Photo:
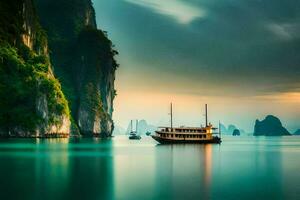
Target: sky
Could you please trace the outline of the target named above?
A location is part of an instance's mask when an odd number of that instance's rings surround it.
[[[155,125],[167,125],[169,121],[169,105],[172,101],[174,105],[174,125],[198,126],[204,123],[204,103],[209,105],[209,120],[216,125],[219,120],[226,125],[233,124],[251,133],[256,119],[262,120],[267,114],[272,114],[280,118],[284,126],[292,132],[300,127],[300,0],[294,0],[163,0],[94,0],[98,27],[106,31],[120,54],[117,58],[120,67],[117,71],[116,82],[117,96],[115,102],[114,120],[118,126],[127,127],[130,119],[144,119]]]

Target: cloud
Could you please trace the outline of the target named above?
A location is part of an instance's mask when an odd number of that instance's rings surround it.
[[[138,84],[140,88],[152,87],[158,90],[171,91],[178,93],[187,93],[213,95],[238,95],[243,96],[269,94],[271,92],[298,92],[300,70],[299,66],[300,60],[299,54],[300,50],[300,7],[296,5],[299,0],[289,0],[285,1],[275,0],[268,4],[261,1],[246,0],[242,1],[226,0],[222,1],[200,0],[110,0],[96,1],[100,10],[98,15],[107,12],[107,17],[99,17],[98,21],[106,24],[108,28],[105,27],[112,35],[121,53],[119,57],[122,67],[122,76],[127,84],[133,87],[136,83],[136,79],[131,76],[137,76],[148,80]],[[111,10],[105,9],[109,4]]]
[[[273,33],[276,36],[280,39],[283,40],[292,40],[298,38],[300,33],[300,24],[298,23],[272,23],[267,25],[267,29]]]
[[[180,0],[128,0],[124,0],[127,2],[141,6],[148,8],[159,14],[171,17],[181,24],[188,24],[197,18],[205,17],[207,13],[206,12],[205,10],[198,7],[195,7],[187,3]]]
[[[271,102],[269,101],[276,102],[292,103],[296,103],[299,104],[300,102],[300,92],[286,92],[284,93],[277,93],[266,95],[256,96],[255,99],[260,100],[266,101]]]

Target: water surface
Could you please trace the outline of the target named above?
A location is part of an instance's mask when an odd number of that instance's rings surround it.
[[[0,199],[56,199],[128,199],[132,200],[149,199],[274,199],[300,199],[300,137],[225,137],[221,145],[186,145],[182,144],[176,145],[159,145],[149,137],[144,137],[139,141],[130,141],[124,136],[117,136],[111,140],[89,139],[10,139],[0,140]]]

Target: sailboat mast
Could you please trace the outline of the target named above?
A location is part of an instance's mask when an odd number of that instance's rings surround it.
[[[205,104],[205,116],[206,128],[208,125],[208,114],[207,111],[208,113],[207,108],[207,104]]]
[[[136,120],[136,135],[138,132],[138,120]]]
[[[221,122],[219,120],[219,136],[221,139]]]
[[[170,112],[171,120],[171,132],[173,129],[173,107],[171,102]]]

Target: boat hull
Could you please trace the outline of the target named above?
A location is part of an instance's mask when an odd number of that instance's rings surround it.
[[[129,136],[129,139],[132,140],[140,140],[141,138],[141,136],[133,135]]]
[[[208,140],[177,140],[165,138],[160,137],[152,135],[152,138],[161,144],[219,144],[221,143],[221,139],[218,137],[213,137],[212,139]]]

